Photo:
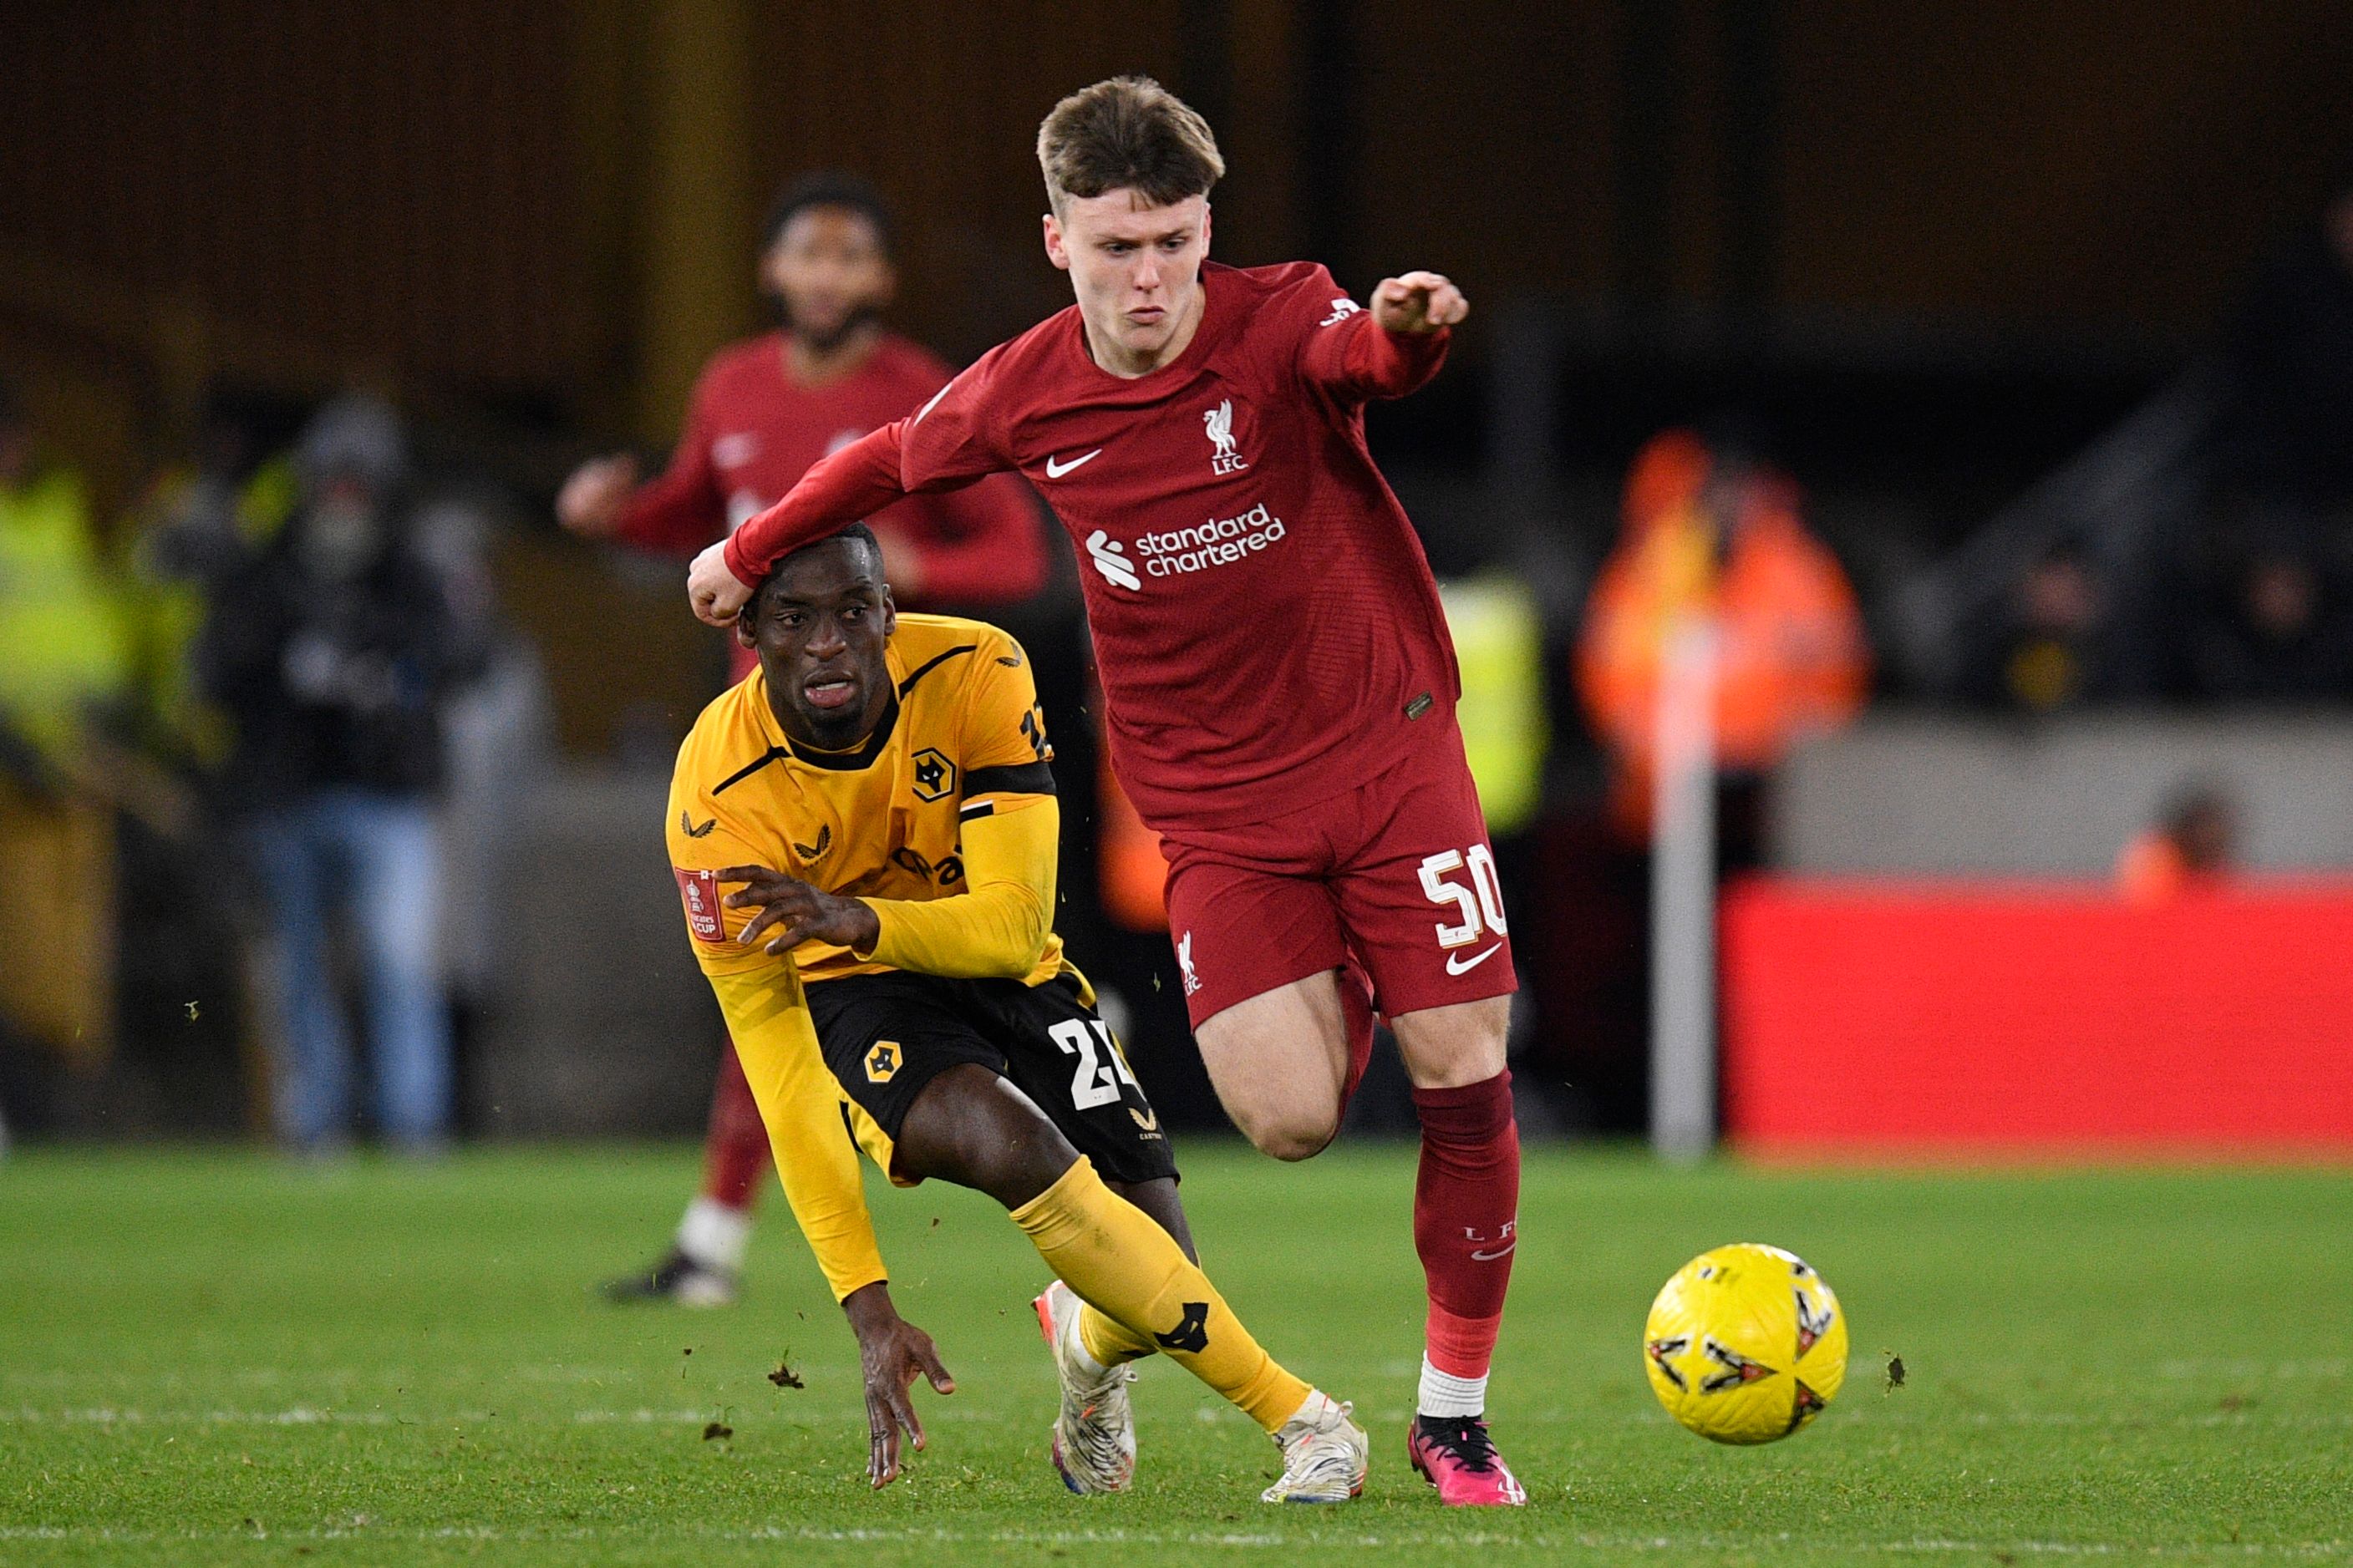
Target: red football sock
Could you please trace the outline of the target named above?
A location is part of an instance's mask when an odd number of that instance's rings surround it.
[[[1429,1301],[1426,1353],[1431,1367],[1451,1377],[1482,1381],[1487,1375],[1504,1307],[1516,1241],[1516,1211],[1520,1177],[1520,1152],[1510,1089],[1511,1075],[1507,1069],[1487,1081],[1454,1088],[1412,1089],[1423,1135],[1415,1201],[1415,1243],[1425,1270]]]
[[[723,1056],[714,1090],[706,1135],[704,1177],[701,1194],[725,1208],[749,1212],[770,1156],[770,1147],[762,1117],[731,1042]]]

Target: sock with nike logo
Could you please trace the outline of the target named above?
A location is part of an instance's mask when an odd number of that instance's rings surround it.
[[[1415,1199],[1415,1243],[1425,1271],[1429,1306],[1419,1412],[1430,1415],[1472,1416],[1483,1414],[1486,1384],[1517,1243],[1516,1211],[1520,1176],[1520,1152],[1510,1089],[1511,1074],[1507,1071],[1472,1086],[1412,1090],[1423,1136]]]

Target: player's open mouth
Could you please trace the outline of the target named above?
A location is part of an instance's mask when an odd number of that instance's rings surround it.
[[[804,682],[804,695],[812,707],[827,710],[842,708],[854,700],[858,693],[857,682],[846,676],[819,672]]]

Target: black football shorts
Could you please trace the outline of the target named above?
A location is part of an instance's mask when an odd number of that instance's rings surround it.
[[[959,1063],[976,1063],[1008,1079],[1039,1107],[1105,1180],[1134,1184],[1177,1174],[1169,1141],[1109,1028],[1082,999],[1078,981],[1065,975],[1035,987],[1007,979],[951,979],[901,971],[810,982],[805,991],[828,1065],[849,1099],[893,1146],[916,1096],[942,1071]]]

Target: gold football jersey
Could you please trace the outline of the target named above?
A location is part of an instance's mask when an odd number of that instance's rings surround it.
[[[839,896],[923,902],[964,892],[963,824],[1052,794],[1051,753],[1027,658],[1012,637],[985,622],[902,613],[886,648],[893,695],[883,719],[864,744],[850,752],[827,752],[799,746],[784,733],[770,705],[765,675],[757,669],[707,707],[681,749],[669,805],[671,858],[695,949],[707,972],[737,971],[776,961],[733,940],[755,911],[724,908],[716,872],[732,865],[754,864],[779,870]],[[802,980],[816,981],[889,968],[842,948],[809,942],[793,951]],[[1039,984],[1066,970],[1060,936],[1050,936],[1027,984]]]

